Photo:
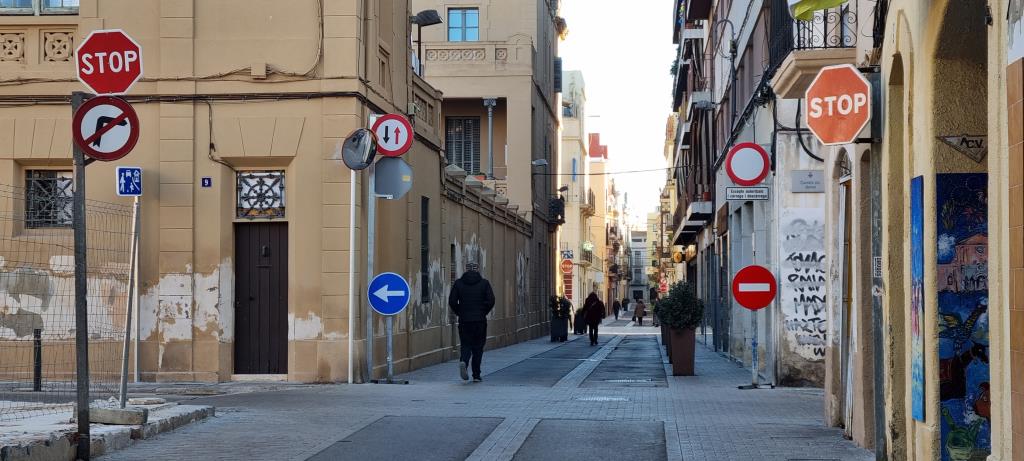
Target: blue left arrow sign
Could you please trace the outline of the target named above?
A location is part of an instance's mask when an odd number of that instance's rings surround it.
[[[402,276],[391,272],[387,272],[376,275],[371,281],[368,287],[368,300],[371,307],[377,312],[382,315],[395,315],[401,312],[406,308],[410,301],[411,291],[409,284]]]

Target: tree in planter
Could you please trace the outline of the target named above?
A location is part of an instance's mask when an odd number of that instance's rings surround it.
[[[688,282],[677,282],[671,286],[668,295],[662,299],[656,308],[662,324],[667,326],[671,332],[670,344],[673,368],[673,375],[690,376],[694,374],[695,330],[702,320],[704,315],[704,303],[696,294],[694,286]]]

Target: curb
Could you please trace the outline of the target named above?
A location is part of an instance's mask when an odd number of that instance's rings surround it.
[[[215,415],[215,408],[211,406],[186,405],[161,406],[150,411],[148,423],[142,425],[122,426],[95,424],[91,425],[91,457],[98,457],[128,447],[136,440],[144,440],[154,436]],[[67,424],[54,427],[49,433],[26,434],[24,440],[0,446],[0,461],[74,461],[77,444],[77,435],[72,425]]]

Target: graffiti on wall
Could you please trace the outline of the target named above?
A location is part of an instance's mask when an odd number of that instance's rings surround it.
[[[448,285],[444,283],[444,269],[438,258],[429,262],[427,274],[417,273],[408,279],[413,280],[412,289],[414,299],[411,322],[413,330],[419,330],[439,325],[439,318],[435,318],[436,313],[440,313],[447,304]],[[429,302],[424,302],[421,298],[424,288],[423,283],[427,283],[427,289],[429,293]]]
[[[922,323],[924,312],[924,265],[923,176],[912,178],[911,185],[910,218],[911,286],[910,326],[911,332],[911,383],[912,415],[915,420],[925,421],[924,400],[924,353]]]
[[[782,211],[781,224],[782,233],[780,281],[781,285],[780,305],[784,313],[784,327],[791,346],[796,353],[807,360],[819,361],[824,360],[828,336],[828,326],[826,310],[826,281],[824,227],[824,210],[817,208],[787,208]]]
[[[988,320],[987,241],[987,174],[940,174],[936,176],[937,265],[936,270],[938,295],[937,300],[940,412],[942,459],[951,461],[985,459],[991,448]]]

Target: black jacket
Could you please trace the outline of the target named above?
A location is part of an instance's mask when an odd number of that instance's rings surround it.
[[[459,318],[460,322],[486,321],[486,316],[493,308],[495,304],[495,297],[490,283],[477,272],[468,271],[459,279],[455,283],[450,293],[448,303],[450,307]]]

